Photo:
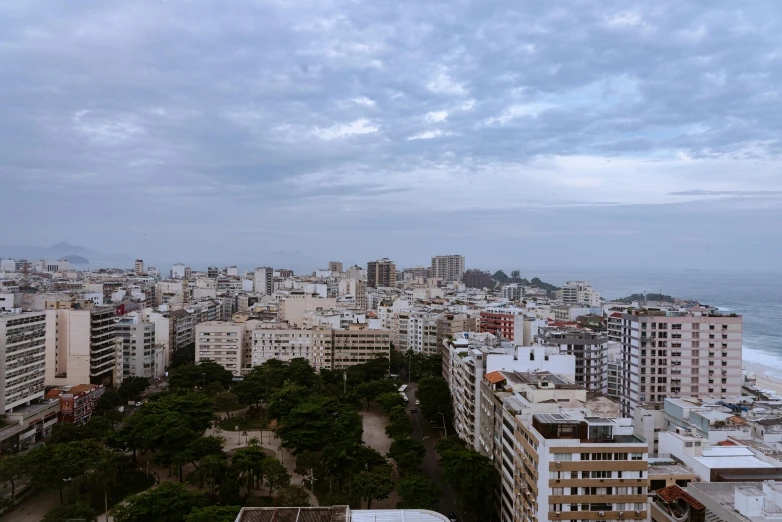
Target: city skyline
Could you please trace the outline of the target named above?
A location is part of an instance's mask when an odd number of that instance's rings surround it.
[[[41,7],[37,2],[0,4],[4,78],[0,91],[7,103],[0,109],[0,205],[8,216],[24,216],[0,234],[0,244],[53,244],[64,240],[102,250],[172,261],[185,258],[203,264],[216,263],[213,252],[236,264],[264,252],[302,252],[318,258],[370,259],[394,254],[400,264],[417,264],[394,253],[450,251],[459,243],[476,266],[527,259],[535,266],[565,266],[569,252],[590,249],[594,254],[578,261],[582,267],[621,267],[641,258],[652,267],[777,269],[781,253],[778,117],[778,9],[770,0],[741,6],[723,0],[704,6],[671,2],[582,2],[565,9],[535,2],[449,5],[448,12],[409,2],[387,5],[335,2],[220,5],[202,2],[129,5],[88,2]]]

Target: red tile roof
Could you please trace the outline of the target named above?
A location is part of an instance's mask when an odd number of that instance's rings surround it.
[[[701,510],[706,508],[700,502],[680,488],[678,485],[673,485],[657,490],[656,489],[656,494],[662,498],[665,501],[670,503],[677,500],[683,500],[693,508],[697,510]]]
[[[494,371],[485,375],[485,378],[492,384],[496,384],[498,383],[506,380],[504,376],[498,371]]]
[[[618,312],[617,312],[610,314],[610,317],[615,318],[621,318],[622,316],[622,314]]]

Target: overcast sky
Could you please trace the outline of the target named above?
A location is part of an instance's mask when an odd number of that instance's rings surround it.
[[[428,263],[432,254],[464,253],[468,267],[623,267],[633,264],[662,268],[779,269],[782,258],[782,27],[779,1],[521,1],[463,2],[326,0],[69,2],[0,0],[0,244],[49,245],[63,240],[97,250],[192,264],[262,264],[274,251],[298,251],[315,260],[393,258],[402,266]]]

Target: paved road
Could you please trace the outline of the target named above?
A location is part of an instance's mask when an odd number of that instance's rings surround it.
[[[445,435],[440,423],[436,424],[440,429],[436,429],[430,421],[420,412],[409,414],[413,427],[413,439],[422,440],[427,451],[423,462],[423,472],[431,479],[438,483],[443,489],[443,496],[438,505],[438,511],[446,515],[450,512],[454,512],[463,520],[457,506],[455,493],[451,487],[442,483],[442,471],[438,464],[439,456],[435,449],[436,442]],[[406,391],[410,405],[407,409],[418,409],[415,405],[415,392],[417,388],[417,383],[411,383]]]

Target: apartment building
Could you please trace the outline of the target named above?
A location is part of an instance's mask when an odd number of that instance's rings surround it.
[[[6,413],[21,405],[29,405],[31,401],[43,398],[44,394],[46,343],[46,311],[14,314],[0,314],[0,414]]]
[[[245,323],[240,323],[216,321],[209,321],[198,324],[195,328],[196,347],[195,354],[196,363],[205,360],[214,361],[233,373],[237,377],[241,375],[242,365],[244,359],[245,337]]]
[[[186,279],[186,269],[185,265],[181,263],[178,263],[173,265],[171,272],[171,279]]]
[[[517,283],[507,284],[503,286],[500,292],[501,297],[508,300],[513,301],[521,300],[524,294],[524,289],[522,285]]]
[[[259,267],[255,269],[253,279],[253,291],[260,295],[269,295],[274,293],[274,270],[269,267]]]
[[[328,270],[333,273],[338,272],[339,273],[343,271],[343,264],[342,262],[334,261],[330,261],[328,264]]]
[[[677,311],[663,311],[640,309],[622,315],[622,362],[625,368],[621,384],[622,410],[624,416],[632,416],[636,406],[652,403],[661,404],[669,397],[728,397],[741,395],[742,369],[742,338],[743,326],[742,317],[735,314],[723,314],[713,308],[703,307]]]
[[[531,345],[537,332],[537,323],[533,317],[528,316],[529,310],[510,306],[497,306],[493,307],[488,307],[480,312],[480,332],[489,333],[520,344],[527,345]]]
[[[648,463],[647,444],[633,434],[630,419],[609,419],[593,416],[582,409],[563,409],[559,413],[520,415],[514,417],[513,433],[515,464],[510,470],[503,466],[502,474],[513,474],[514,493],[510,500],[516,499],[514,508],[510,513],[502,507],[503,520],[526,521],[647,520]]]
[[[413,309],[392,314],[389,321],[392,339],[396,350],[404,353],[409,350],[427,355],[435,354],[440,352],[441,346],[438,342],[438,321],[442,310],[422,309]]]
[[[332,346],[333,350],[332,369],[343,369],[368,362],[379,357],[390,358],[391,340],[391,332],[383,329],[374,329],[365,324],[350,324],[346,329],[332,329]]]
[[[540,327],[535,338],[537,344],[552,346],[557,346],[560,352],[575,355],[576,362],[575,382],[594,392],[604,392],[607,388],[607,374],[606,370],[608,353],[607,338],[604,334],[594,332],[588,329],[565,327]]]
[[[453,281],[460,282],[465,270],[465,260],[464,256],[458,255],[445,255],[443,256],[436,256],[432,257],[431,270],[431,277],[448,282]]]
[[[287,363],[296,358],[306,358],[317,371],[332,368],[333,341],[332,334],[332,327],[328,325],[318,325],[307,329],[292,327],[286,322],[266,322],[250,321],[247,325],[248,347],[244,357],[243,371],[247,373],[255,366],[261,365],[273,358]]]
[[[139,322],[133,318],[125,318],[116,325],[116,332],[122,343],[122,369],[123,377],[129,377],[133,376],[154,379],[162,376],[166,370],[168,359],[168,351],[165,346],[156,342],[156,324],[149,322]]]
[[[184,309],[176,310],[170,312],[168,317],[170,330],[169,335],[171,353],[195,342],[195,327],[198,323],[197,318],[193,312]]]
[[[308,293],[300,290],[296,290],[287,295],[280,304],[280,321],[286,321],[296,327],[302,327],[304,324],[304,317],[307,312],[311,312],[320,309],[332,309],[336,307],[337,303],[335,298],[322,297],[317,294]]]
[[[594,290],[589,282],[583,281],[566,281],[561,289],[562,301],[566,304],[572,305],[579,304],[592,307],[600,307],[602,304],[599,293]]]
[[[134,272],[136,275],[140,275],[144,274],[144,261],[140,259],[136,259],[134,265]]]
[[[117,336],[115,326],[116,310],[113,306],[88,309],[59,309],[47,311],[47,318],[51,322],[49,328],[51,335],[47,335],[46,358],[46,377],[45,381],[47,385],[69,385],[74,383],[109,384],[118,385],[122,378],[122,345]]]
[[[80,384],[73,386],[67,386],[51,389],[46,394],[46,399],[59,399],[60,403],[59,422],[75,424],[86,424],[90,419],[93,411],[98,401],[105,391],[104,385],[86,384]]]
[[[397,280],[396,266],[394,262],[386,258],[373,261],[367,263],[367,285],[374,288],[383,287],[395,287]]]
[[[476,269],[469,269],[463,274],[462,281],[465,287],[480,289],[493,287],[493,282],[491,278],[491,274],[488,272]]]
[[[444,340],[455,336],[459,333],[466,332],[479,332],[479,321],[477,316],[471,316],[465,313],[441,313],[437,319],[437,346],[442,349]]]
[[[164,305],[173,306],[184,306],[190,302],[190,287],[184,279],[178,280],[167,280],[158,282],[155,286],[155,299],[158,306]]]

